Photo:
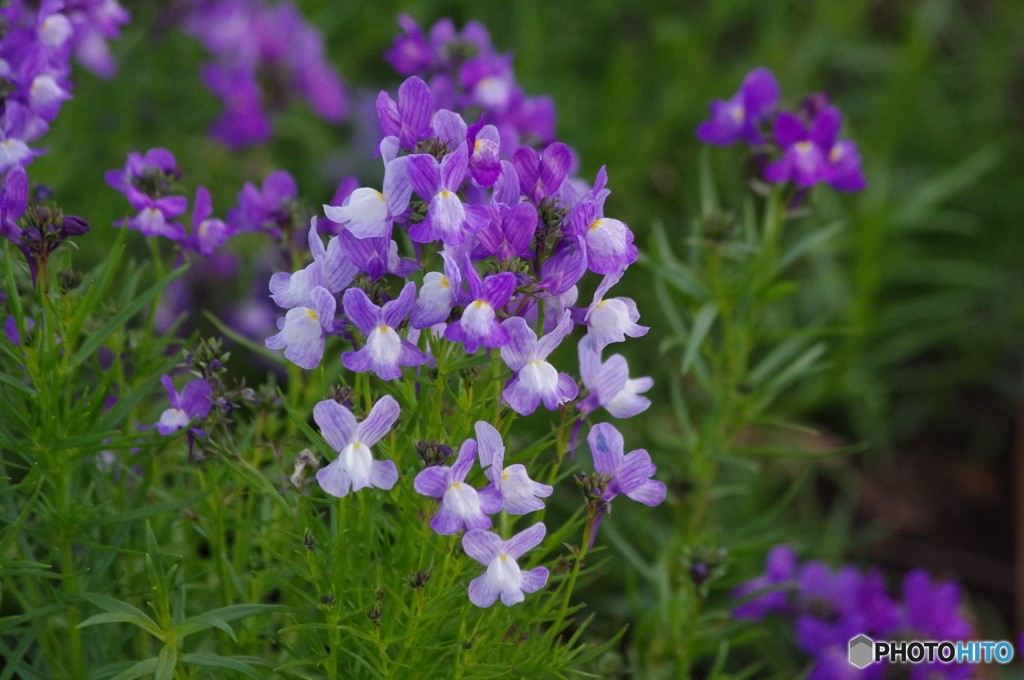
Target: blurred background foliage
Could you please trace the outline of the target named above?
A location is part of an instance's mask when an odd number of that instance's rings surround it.
[[[1007,636],[1014,622],[1012,453],[1021,377],[1024,270],[1024,170],[1024,3],[992,0],[743,0],[556,3],[538,0],[503,3],[298,0],[306,16],[324,32],[329,57],[349,86],[350,123],[334,128],[318,120],[300,103],[279,115],[273,144],[236,154],[210,143],[205,135],[220,105],[199,83],[198,67],[207,57],[198,42],[181,34],[165,2],[126,2],[134,21],[113,46],[122,68],[109,83],[78,69],[74,95],[43,142],[52,151],[32,164],[32,175],[51,186],[67,212],[86,216],[95,227],[83,244],[85,258],[100,256],[116,234],[108,225],[128,208],[102,181],[102,171],[122,166],[126,152],[164,145],[176,154],[188,187],[209,186],[219,217],[233,204],[244,180],[257,182],[277,167],[294,173],[302,195],[313,207],[328,201],[342,176],[356,173],[366,184],[379,181],[379,161],[370,157],[377,133],[373,102],[381,83],[393,90],[400,81],[381,56],[399,29],[394,20],[404,10],[426,27],[442,17],[483,22],[498,49],[515,51],[514,71],[528,95],[551,94],[558,110],[558,136],[578,152],[584,178],[607,164],[612,192],[606,212],[630,224],[648,261],[661,261],[654,224],[675,251],[683,250],[700,213],[701,148],[693,134],[711,99],[731,96],[749,69],[761,65],[775,71],[790,109],[807,93],[825,90],[845,114],[844,134],[858,143],[870,186],[860,195],[815,191],[813,225],[843,225],[785,277],[796,285],[782,312],[787,328],[822,328],[827,353],[774,407],[780,417],[814,428],[787,436],[782,445],[805,454],[864,442],[864,452],[808,465],[807,457],[759,460],[722,476],[723,486],[738,474],[745,490],[741,498],[722,490],[715,505],[719,524],[741,528],[784,500],[789,508],[732,558],[729,583],[758,572],[766,545],[793,542],[807,556],[864,559],[898,571],[914,565],[965,582],[975,616],[989,638]],[[681,375],[671,325],[655,296],[650,273],[638,265],[615,291],[636,298],[651,334],[623,347],[635,375],[654,375],[653,408],[622,426],[630,449],[645,446],[674,481],[673,498],[687,497],[686,450],[671,387],[693,388]],[[602,630],[612,632],[658,599],[658,590],[641,588],[651,564],[682,561],[683,552],[709,546],[669,544],[676,529],[672,512],[654,518],[646,508],[621,507],[607,525],[613,565],[585,596],[608,614]],[[745,192],[742,149],[712,149],[708,159],[725,204],[739,209]],[[659,634],[642,618],[631,638],[656,659]],[[251,282],[238,281],[234,294],[246,295]],[[635,537],[636,549],[614,535]]]

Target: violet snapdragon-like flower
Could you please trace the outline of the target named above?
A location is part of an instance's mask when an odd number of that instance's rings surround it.
[[[649,377],[630,379],[627,361],[621,354],[612,355],[607,361],[601,362],[601,353],[595,350],[589,337],[584,337],[579,341],[578,348],[580,371],[584,387],[591,391],[578,405],[579,410],[585,414],[591,413],[602,407],[615,418],[630,418],[646,410],[651,404],[651,400],[640,395],[653,387],[654,381]]]
[[[479,244],[474,253],[474,257],[479,258],[493,256],[500,261],[506,261],[516,257],[528,259],[536,258],[531,246],[538,224],[538,214],[534,204],[524,202],[513,205],[497,204],[489,206],[490,218],[487,226],[476,234]]]
[[[296,273],[278,272],[271,277],[269,284],[271,297],[278,306],[287,309],[299,306],[311,306],[311,291],[318,286],[325,288],[333,295],[339,294],[350,285],[358,271],[358,267],[343,253],[341,242],[337,237],[331,238],[325,248],[317,230],[317,218],[313,217],[307,236],[309,248],[314,257],[314,261]]]
[[[486,208],[478,204],[465,204],[457,194],[468,171],[468,158],[467,145],[463,143],[451,153],[444,156],[440,162],[431,154],[416,154],[408,157],[407,167],[410,181],[417,194],[429,203],[425,219],[409,228],[409,237],[420,244],[440,240],[447,246],[460,246],[465,242],[469,233],[477,232],[487,226],[490,216]]]
[[[741,140],[752,146],[757,146],[766,142],[758,126],[769,120],[779,102],[780,91],[772,72],[760,66],[746,75],[738,93],[728,100],[714,100],[710,105],[710,120],[704,122],[699,125],[696,133],[699,140],[705,143],[720,146],[728,146]]]
[[[163,236],[175,241],[183,241],[187,238],[184,226],[177,222],[170,221],[186,212],[188,205],[187,197],[179,196],[168,196],[156,199],[140,191],[134,186],[128,186],[127,192],[128,199],[133,208],[139,211],[137,215],[127,218],[127,228],[137,230],[146,236]]]
[[[621,279],[622,271],[606,275],[596,291],[592,302],[586,311],[583,321],[588,327],[588,336],[591,338],[594,350],[600,352],[610,343],[624,341],[626,336],[633,337],[641,337],[647,333],[649,328],[636,323],[640,316],[634,301],[629,298],[605,298],[605,293]]]
[[[633,245],[634,235],[625,223],[612,218],[605,218],[603,210],[604,203],[609,192],[605,188],[607,181],[607,171],[603,166],[597,176],[591,196],[577,204],[573,209],[569,218],[573,236],[586,244],[588,263],[590,270],[599,274],[612,274],[623,270],[638,259],[638,248]]]
[[[366,338],[364,346],[357,351],[343,353],[342,360],[345,367],[356,372],[372,371],[383,380],[394,380],[402,376],[402,366],[419,366],[426,362],[426,355],[412,343],[399,335],[397,329],[407,316],[415,302],[416,288],[414,282],[408,282],[403,288],[399,296],[380,307],[373,304],[363,290],[356,288],[346,290],[343,299],[344,313]]]
[[[732,611],[735,617],[743,619],[761,620],[769,612],[783,613],[787,611],[790,593],[782,587],[795,584],[795,579],[797,559],[795,551],[790,546],[775,546],[766,557],[765,574],[742,584],[731,591],[731,598],[736,599],[746,598],[751,595],[756,595],[738,606]]]
[[[161,435],[169,435],[181,429],[189,427],[191,423],[204,419],[208,415],[212,405],[211,399],[212,391],[210,383],[202,378],[195,378],[185,385],[180,394],[174,387],[173,380],[167,375],[163,375],[161,380],[167,392],[171,407],[163,412],[158,422],[152,425],[140,427],[140,429],[149,429],[155,427]],[[191,426],[190,431],[201,436],[205,435],[204,431]]]
[[[380,461],[373,458],[371,447],[387,434],[400,414],[400,407],[393,397],[386,395],[376,402],[370,412],[362,422],[358,423],[350,411],[334,400],[321,401],[314,407],[313,417],[327,443],[338,453],[338,457],[316,472],[317,483],[330,495],[340,498],[369,486],[389,491],[398,479],[397,467],[393,461]]]
[[[558,372],[546,359],[557,347],[573,327],[570,312],[566,311],[554,330],[539,339],[523,318],[513,317],[506,319],[503,325],[509,332],[510,342],[501,348],[501,358],[515,374],[508,382],[503,391],[503,398],[513,410],[522,415],[532,414],[541,402],[550,410],[555,410],[560,405],[576,398],[578,391],[577,383],[567,374]]]
[[[477,457],[477,441],[468,438],[460,449],[458,457],[452,466],[431,465],[427,467],[418,474],[414,482],[414,488],[419,494],[439,500],[440,504],[437,514],[430,521],[430,527],[440,535],[453,535],[464,528],[468,530],[485,529],[491,526],[490,514],[498,512],[502,506],[502,496],[492,485],[477,490],[465,481]]]
[[[355,189],[340,206],[323,205],[323,210],[328,219],[343,226],[357,238],[390,236],[392,223],[407,210],[412,191],[406,164],[409,157],[399,157],[386,160],[383,184],[383,191],[362,187]]]
[[[506,272],[490,275],[482,280],[468,260],[465,266],[466,277],[469,283],[470,291],[467,297],[470,301],[466,304],[461,318],[448,325],[445,331],[445,338],[454,342],[462,342],[467,352],[473,354],[479,347],[498,348],[507,345],[512,337],[497,317],[497,311],[508,304],[515,290],[516,280],[514,273]]]
[[[187,245],[194,251],[206,257],[211,257],[215,249],[225,244],[230,235],[228,228],[223,220],[211,217],[213,212],[212,201],[209,191],[200,185],[197,189],[193,205],[192,222],[192,232]]]
[[[519,566],[517,560],[542,542],[547,531],[544,523],[538,523],[505,541],[496,534],[488,531],[470,531],[464,536],[462,544],[466,554],[487,568],[486,573],[471,581],[469,588],[469,600],[477,606],[484,608],[491,606],[500,598],[504,605],[511,606],[525,599],[525,593],[532,593],[544,587],[548,580],[549,572],[545,566],[523,571]]]
[[[860,168],[860,158],[854,143],[848,140],[837,140],[842,118],[837,108],[828,106],[816,114],[808,127],[797,117],[787,112],[780,113],[775,120],[775,139],[783,150],[782,158],[768,166],[765,171],[765,178],[772,182],[794,181],[799,187],[807,188],[823,180],[838,191],[859,191],[867,185]]]
[[[572,153],[566,144],[558,142],[546,146],[542,153],[528,147],[517,148],[512,156],[512,163],[518,175],[521,190],[533,203],[538,204],[546,198],[556,193],[566,179],[572,163]]]
[[[441,251],[444,264],[444,272],[428,272],[424,277],[416,304],[410,318],[410,326],[415,329],[422,329],[447,321],[457,300],[461,287],[462,275],[458,266],[448,253]]]
[[[397,242],[392,239],[390,231],[383,237],[356,238],[351,232],[344,230],[337,236],[342,256],[347,259],[356,272],[363,272],[372,280],[378,279],[389,273],[403,279],[420,267],[414,260],[399,257]]]
[[[414,76],[405,80],[399,88],[397,103],[383,90],[378,97],[377,108],[382,134],[386,137],[396,137],[401,148],[413,150],[418,141],[427,136],[434,111],[433,97],[425,82],[419,78]]]
[[[284,356],[300,367],[310,370],[318,366],[322,358],[325,346],[326,336],[334,330],[334,318],[336,310],[336,300],[327,289],[316,285],[310,292],[310,307],[300,306],[289,310],[284,318],[278,320],[279,333],[266,339],[265,344],[268,349],[285,349]]]
[[[16,224],[27,208],[28,202],[28,190],[29,182],[27,173],[22,166],[14,166],[4,175],[2,192],[0,190],[0,235],[7,238],[15,243],[20,243],[21,228]]]
[[[636,501],[652,507],[664,502],[667,490],[665,484],[652,478],[657,468],[651,461],[649,454],[643,449],[634,450],[628,454],[624,454],[624,441],[621,434],[611,423],[599,423],[591,429],[587,439],[592,455],[596,472],[607,476],[609,480],[602,499],[609,503],[616,495],[623,494]]]
[[[550,496],[554,491],[552,486],[531,480],[524,465],[517,463],[504,467],[505,448],[499,432],[491,425],[485,421],[477,421],[475,425],[481,466],[485,468],[485,473],[490,482],[489,486],[497,491],[503,500],[501,508],[511,515],[522,515],[545,508],[541,499]]]

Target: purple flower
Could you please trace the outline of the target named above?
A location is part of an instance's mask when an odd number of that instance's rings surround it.
[[[141,192],[133,185],[129,185],[127,189],[128,202],[140,213],[127,219],[127,228],[136,229],[146,236],[163,236],[175,241],[184,241],[186,237],[185,229],[180,223],[168,221],[185,213],[188,206],[187,198],[180,196],[171,196],[155,199]]]
[[[764,139],[757,126],[771,117],[778,103],[779,97],[779,87],[772,73],[764,67],[755,69],[747,74],[738,93],[727,101],[715,100],[710,104],[710,113],[711,119],[700,124],[696,133],[699,140],[707,144],[722,146],[728,146],[741,139],[753,146],[764,144]]]
[[[532,203],[523,202],[511,206],[500,204],[489,206],[490,218],[487,226],[476,234],[480,244],[474,252],[474,257],[481,259],[488,256],[495,256],[500,262],[517,257],[532,259],[537,257],[530,247],[538,225],[538,215],[536,209]]]
[[[416,304],[410,318],[410,325],[415,329],[422,329],[447,321],[457,300],[462,281],[462,274],[456,263],[447,253],[442,251],[441,255],[444,262],[444,272],[428,272],[424,277]]]
[[[529,570],[521,570],[517,562],[518,558],[541,543],[546,533],[546,526],[541,522],[515,535],[505,542],[497,534],[487,531],[470,531],[463,537],[463,548],[468,555],[488,569],[485,574],[471,581],[469,588],[469,597],[472,603],[483,608],[491,606],[499,597],[504,605],[511,606],[526,599],[524,593],[535,592],[546,585],[549,573],[547,568],[539,567]]]
[[[491,519],[486,515],[496,513],[501,509],[502,501],[500,494],[491,486],[478,490],[466,483],[466,478],[476,459],[477,451],[477,441],[468,438],[463,444],[453,466],[429,466],[419,473],[414,482],[414,488],[419,494],[440,500],[439,512],[430,520],[430,525],[438,534],[451,535],[461,530],[485,529],[491,525]]]
[[[285,357],[302,368],[310,370],[318,366],[324,352],[326,336],[333,331],[336,301],[333,295],[325,288],[317,286],[310,293],[311,307],[300,306],[289,310],[284,318],[277,321],[279,333],[266,339],[265,344],[268,349],[285,349]]]
[[[515,289],[517,277],[510,272],[489,275],[483,281],[468,260],[464,269],[471,290],[468,297],[472,300],[466,305],[460,319],[448,325],[445,334],[446,339],[455,342],[462,342],[467,352],[472,354],[482,345],[489,348],[498,348],[507,345],[510,340],[509,332],[497,318],[496,311],[507,305]]]
[[[625,337],[640,337],[648,333],[649,327],[641,326],[636,323],[640,316],[634,301],[628,298],[616,298],[604,299],[605,293],[621,279],[622,271],[612,274],[606,275],[596,291],[592,302],[585,314],[584,322],[588,327],[588,335],[592,340],[594,350],[601,352],[609,343],[625,341]]]
[[[345,256],[339,238],[331,238],[326,248],[320,238],[316,226],[317,218],[313,217],[307,236],[308,242],[314,261],[296,273],[278,272],[272,276],[269,283],[271,297],[278,306],[287,309],[299,306],[311,306],[311,291],[318,286],[324,287],[333,295],[339,294],[350,285],[359,268]]]
[[[372,371],[383,380],[392,380],[402,376],[401,366],[419,366],[426,362],[426,355],[412,343],[398,335],[397,328],[407,316],[415,301],[416,285],[409,281],[396,299],[388,302],[381,307],[372,304],[365,292],[357,288],[350,288],[344,292],[343,303],[345,314],[367,339],[365,344],[359,351],[345,352],[341,357],[345,367],[356,372]]]
[[[904,607],[901,619],[901,628],[912,631],[917,635],[916,639],[935,639],[944,640],[967,639],[971,632],[970,627],[960,614],[960,589],[956,582],[933,583],[929,575],[920,569],[908,572],[903,579],[902,588]]]
[[[350,411],[336,401],[330,400],[321,401],[314,407],[313,417],[327,443],[339,454],[337,458],[316,472],[316,478],[322,489],[330,495],[340,498],[366,487],[374,487],[390,491],[399,477],[394,461],[381,461],[373,459],[371,447],[387,434],[400,414],[400,407],[393,397],[386,395],[376,402],[364,421],[358,424]]]
[[[467,232],[477,232],[488,225],[489,214],[484,206],[476,204],[466,205],[457,194],[468,170],[467,146],[464,142],[453,152],[445,156],[439,164],[434,156],[427,154],[417,154],[408,157],[408,173],[414,189],[421,198],[429,202],[427,214],[423,221],[412,225],[409,230],[410,239],[419,243],[428,243],[438,240],[449,246],[460,246],[466,241]]]
[[[819,113],[812,121],[809,130],[799,118],[789,112],[782,112],[776,118],[774,126],[775,140],[783,151],[783,155],[781,159],[769,165],[765,170],[765,178],[772,182],[783,182],[791,179],[800,187],[809,187],[825,179],[827,174],[827,157],[836,139],[841,121],[841,115],[836,108],[830,106]]]
[[[481,122],[470,127],[467,134],[467,141],[470,150],[469,161],[470,172],[474,181],[482,187],[492,187],[502,173],[502,166],[500,158],[500,147],[501,143],[499,131],[494,125],[482,125],[483,117]]]
[[[21,346],[22,340],[18,330],[16,321],[14,316],[8,316],[5,320],[3,327],[4,332],[7,339],[10,343],[16,346]],[[31,333],[35,327],[35,322],[33,318],[25,317],[24,321],[27,332]]]
[[[340,233],[337,238],[339,242],[342,256],[351,262],[356,271],[366,273],[371,279],[376,280],[389,272],[402,279],[419,268],[415,261],[400,258],[398,254],[398,245],[391,237],[390,232],[379,238],[358,238],[346,230]]]
[[[580,372],[584,385],[591,393],[577,406],[585,415],[604,407],[614,418],[630,418],[646,410],[651,404],[650,399],[639,395],[653,387],[654,381],[649,376],[630,380],[628,367],[625,357],[616,353],[602,364],[600,352],[594,350],[590,337],[581,338],[578,347]]]
[[[424,81],[414,76],[405,80],[399,88],[397,104],[384,90],[379,95],[377,101],[377,109],[383,136],[396,136],[401,148],[414,149],[418,141],[426,137],[430,128],[431,118],[434,112],[433,98],[429,89]]]
[[[182,173],[172,153],[165,148],[154,148],[147,151],[144,155],[134,152],[128,154],[126,165],[123,169],[107,171],[104,176],[107,185],[127,196],[129,186],[140,187],[146,194],[164,194],[172,182],[181,177]]]
[[[386,162],[383,186],[383,193],[371,188],[359,188],[352,192],[343,205],[337,207],[328,205],[323,206],[324,212],[328,219],[344,226],[357,238],[390,236],[391,227],[394,221],[407,210],[412,190],[406,165],[408,157],[399,157]]]
[[[172,379],[167,375],[163,375],[161,380],[167,392],[171,407],[163,412],[158,422],[152,425],[142,427],[139,429],[149,429],[155,427],[161,435],[169,435],[181,429],[189,426],[192,421],[204,419],[208,414],[212,406],[211,398],[212,394],[211,384],[202,378],[196,378],[192,380],[178,393],[175,389]],[[193,427],[191,431],[201,436],[206,435],[203,431]]]
[[[853,192],[863,190],[866,186],[866,180],[861,170],[861,159],[855,143],[848,140],[839,140],[834,142],[828,151],[826,159],[827,163],[824,176],[825,180],[836,190],[846,192]]]
[[[778,546],[770,550],[766,559],[765,574],[742,584],[732,590],[731,595],[732,599],[740,599],[756,593],[760,594],[733,609],[733,614],[736,618],[756,620],[761,620],[767,613],[789,611],[788,603],[789,592],[780,587],[795,582],[796,562],[796,555],[793,549],[788,546]],[[768,589],[772,590],[760,593]]]
[[[547,146],[542,153],[526,146],[516,149],[511,158],[519,179],[521,192],[529,197],[533,203],[538,204],[545,198],[554,194],[566,178],[572,162],[572,153],[567,145],[557,142]]]
[[[21,230],[17,223],[26,210],[28,202],[28,174],[22,166],[15,166],[6,172],[3,182],[3,188],[0,194],[0,235],[5,237],[16,243],[20,243],[20,236]]]
[[[477,421],[475,425],[481,466],[486,468],[485,473],[491,483],[482,492],[490,488],[496,490],[502,499],[502,507],[508,514],[521,515],[544,508],[544,502],[539,498],[548,497],[553,493],[553,487],[531,480],[523,464],[515,464],[505,467],[504,462],[505,448],[499,432],[491,425],[485,421]]]
[[[210,217],[213,211],[212,202],[209,191],[205,187],[201,186],[197,188],[192,217],[192,232],[189,242],[189,247],[200,254],[209,257],[213,255],[213,250],[225,244],[230,235],[228,228],[223,220]]]
[[[238,206],[227,212],[227,223],[232,233],[241,233],[266,230],[274,237],[280,236],[279,228],[287,223],[292,218],[287,205],[297,194],[297,186],[289,172],[281,170],[272,173],[265,178],[261,189],[257,189],[253,184],[247,182],[238,196]]]
[[[566,311],[555,330],[539,339],[523,318],[514,316],[506,320],[503,325],[509,332],[510,342],[501,348],[501,358],[515,374],[508,382],[503,391],[503,398],[513,410],[522,415],[528,415],[534,412],[541,401],[550,410],[555,410],[559,405],[576,399],[578,391],[575,381],[567,374],[558,372],[546,359],[573,328],[570,312]]]
[[[262,106],[262,95],[256,74],[246,67],[208,64],[201,67],[201,78],[204,85],[225,102],[225,107],[211,127],[210,134],[217,141],[234,150],[239,150],[252,144],[263,144],[270,140],[273,130],[269,119]]]
[[[421,28],[409,15],[403,13],[398,16],[398,23],[406,35],[396,36],[390,49],[385,53],[384,57],[401,76],[408,76],[425,72],[434,65],[434,57],[431,50],[427,45]]]
[[[649,454],[643,449],[636,450],[624,455],[624,444],[623,437],[614,426],[608,423],[599,423],[591,429],[587,439],[592,455],[596,472],[609,477],[608,485],[603,497],[605,501],[610,501],[619,494],[624,494],[634,500],[649,506],[655,506],[664,501],[666,494],[666,487],[664,483],[652,479],[657,467],[651,463]]]
[[[632,245],[634,237],[627,225],[618,220],[604,217],[603,208],[604,202],[609,192],[604,188],[607,181],[606,169],[602,167],[597,176],[591,198],[582,201],[574,207],[570,214],[569,221],[572,235],[586,244],[588,264],[591,270],[599,274],[611,274],[620,272],[638,259],[638,248]]]

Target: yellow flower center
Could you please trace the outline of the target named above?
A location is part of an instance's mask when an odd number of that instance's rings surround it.
[[[448,190],[441,190],[438,194],[442,199],[446,199],[449,198],[452,194],[452,192]]]
[[[307,309],[307,313],[310,318],[315,320],[319,320],[319,318],[315,311],[311,309]]]
[[[599,220],[596,220],[590,225],[589,230],[593,230],[597,229],[601,226],[603,221],[602,219],[597,219]]]
[[[380,326],[379,326],[377,330],[381,333],[386,333],[391,330],[389,326],[382,325]]]
[[[489,305],[486,301],[478,300],[477,300],[473,303],[476,308],[482,308]]]
[[[441,280],[440,281],[441,285],[445,288],[449,288],[449,282],[446,276],[442,276]]]
[[[385,197],[382,192],[378,191],[376,191],[377,197],[382,201],[386,201]]]

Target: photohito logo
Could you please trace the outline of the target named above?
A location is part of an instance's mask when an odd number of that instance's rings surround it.
[[[930,662],[953,663],[1007,663],[1013,659],[1015,647],[1008,641],[875,641],[862,634],[850,640],[848,661],[857,668],[862,669],[874,662],[887,661],[891,663],[909,663],[913,664]]]

